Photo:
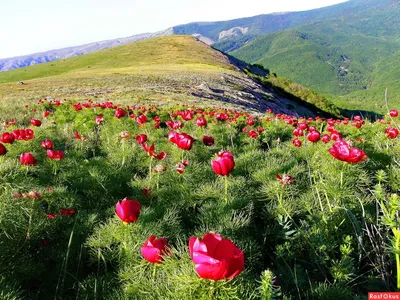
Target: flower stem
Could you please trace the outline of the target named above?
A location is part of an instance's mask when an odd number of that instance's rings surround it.
[[[283,209],[284,212],[292,222],[293,220],[291,216],[286,209],[283,204],[283,191],[280,191],[282,192],[277,195],[278,199],[279,206]]]
[[[58,175],[57,174],[58,169],[57,166],[57,162],[54,162],[53,166],[54,176]]]
[[[225,193],[225,201],[227,205],[228,203],[228,180],[227,176],[224,176]]]
[[[149,165],[149,186],[151,185],[152,173],[152,162],[153,158],[151,155]]]
[[[122,142],[122,152],[123,156],[122,161],[122,167],[124,166],[125,162],[125,142],[124,140],[120,141]]]
[[[340,174],[340,186],[342,189],[343,185],[343,169]]]
[[[211,284],[209,298],[211,300],[213,299],[213,297],[215,289],[215,281],[212,281]]]
[[[35,200],[32,200],[32,205],[29,217],[28,225],[27,230],[26,236],[26,240],[29,240],[30,238],[30,233],[31,229],[32,221],[35,205]]]
[[[394,230],[395,234],[395,253],[396,261],[397,279],[397,288],[399,291],[400,287],[400,252],[399,254],[400,248],[399,250],[400,244],[400,231],[396,229]]]
[[[155,277],[156,273],[157,265],[158,264],[154,263],[153,266],[152,281],[154,282],[155,281]]]
[[[159,189],[159,182],[160,176],[160,172],[158,172],[157,175],[157,193]]]

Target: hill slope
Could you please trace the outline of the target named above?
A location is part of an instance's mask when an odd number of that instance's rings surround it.
[[[343,3],[342,4],[301,12],[293,12],[266,14],[250,17],[218,22],[196,22],[177,26],[158,32],[137,35],[125,38],[121,38],[62,49],[48,51],[41,53],[12,58],[0,59],[0,71],[5,71],[13,69],[56,60],[76,56],[132,42],[157,36],[162,36],[174,34],[179,34],[192,35],[209,44],[220,43],[227,43],[225,46],[234,44],[233,48],[237,49],[246,42],[260,35],[290,28],[315,20],[322,20],[340,15],[349,8],[349,4]]]
[[[320,113],[316,108],[294,98],[290,99],[284,94],[279,95],[273,92],[273,88],[265,88],[253,80],[238,68],[239,61],[234,61],[235,66],[229,57],[192,37],[186,36],[168,36],[142,41],[63,60],[0,73],[0,98],[3,104],[16,101],[31,102],[46,97],[76,99],[98,98],[102,100],[109,100],[132,104],[139,102],[194,104],[239,107],[263,112],[268,108],[272,108],[275,112],[288,113],[298,115],[313,116]],[[16,85],[20,81],[24,81],[24,85]]]
[[[97,42],[71,47],[53,50],[21,56],[9,58],[0,59],[0,71],[6,71],[18,68],[30,66],[62,59],[68,58],[85,54],[122,45],[133,42],[160,36],[165,36],[173,34],[172,30],[168,29],[163,31],[152,33],[147,33],[135,35],[128,37],[120,38]]]
[[[316,21],[287,30],[277,32],[262,36],[238,49],[232,52],[233,55],[250,63],[260,63],[277,73],[316,90],[321,93],[342,96],[342,102],[337,102],[350,108],[359,107],[360,102],[367,102],[368,108],[382,112],[384,108],[383,96],[386,85],[393,91],[393,101],[400,104],[400,94],[399,83],[396,79],[395,74],[398,68],[398,61],[400,42],[400,5],[399,1],[379,0],[369,1],[351,1],[346,4],[353,7],[338,17],[322,21]]]

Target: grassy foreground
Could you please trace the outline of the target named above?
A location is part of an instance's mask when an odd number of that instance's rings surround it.
[[[149,106],[119,107],[111,103],[98,104],[94,102],[77,103],[42,100],[36,106],[16,107],[12,115],[3,116],[3,131],[22,138],[11,143],[3,137],[3,143],[7,152],[0,156],[0,299],[365,299],[368,291],[395,291],[400,270],[398,217],[399,203],[397,192],[400,188],[400,147],[397,138],[391,138],[384,131],[389,127],[397,128],[396,117],[372,124],[357,117],[353,120],[299,119],[269,112],[258,118],[242,112],[206,107],[201,109],[182,106],[163,107]],[[244,253],[244,269],[232,279],[216,281],[200,278],[188,250],[189,237],[201,238],[208,232],[214,232],[233,242]],[[347,163],[332,156],[329,151],[335,142],[306,136],[316,131],[337,140],[340,133],[350,146],[364,151],[369,158],[361,157],[359,163]],[[170,246],[160,264],[151,264],[142,257],[141,248],[151,235],[167,238]],[[125,198],[137,200],[142,206],[136,222],[124,224],[115,213],[117,202]],[[236,163],[232,172],[226,177],[214,173],[210,163],[221,149],[230,150]],[[194,138],[191,150],[182,150],[170,141],[170,131],[186,133]],[[40,144],[47,139],[51,140],[54,148],[65,154],[59,161],[50,157]],[[148,147],[154,143],[156,155],[150,156],[135,138],[140,134],[146,134]],[[38,162],[29,166],[21,164],[20,154],[30,152]],[[204,135],[214,137],[214,144],[207,146],[202,142]],[[29,127],[33,131],[23,136],[15,130]],[[196,125],[199,117],[205,117],[207,125],[201,127]],[[41,126],[31,126],[31,119],[41,120]],[[175,121],[175,129],[168,128],[166,121]],[[163,150],[167,157],[159,156]],[[294,128],[298,137],[293,136]]]

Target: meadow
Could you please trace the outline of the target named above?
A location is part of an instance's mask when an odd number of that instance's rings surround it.
[[[350,119],[300,118],[268,111],[261,115],[226,108],[177,105],[119,105],[107,102],[42,99],[35,104],[9,107],[3,117],[0,152],[0,299],[364,299],[369,291],[396,291],[400,286],[399,231],[400,147],[398,141],[398,114],[395,109],[373,124],[357,115]]]

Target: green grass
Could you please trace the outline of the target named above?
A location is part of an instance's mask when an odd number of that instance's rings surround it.
[[[80,56],[62,60],[14,70],[6,72],[0,73],[0,83],[24,81],[33,79],[49,77],[62,75],[61,78],[98,76],[117,72],[124,73],[137,73],[151,69],[151,73],[157,73],[156,70],[162,73],[171,71],[171,67],[179,65],[179,67],[187,66],[188,69],[196,69],[221,68],[232,69],[222,56],[217,56],[214,51],[201,42],[195,42],[194,38],[183,36],[174,36],[172,37],[162,37],[133,43]]]
[[[156,103],[179,103],[188,102],[201,103],[202,99],[192,96],[188,87],[220,78],[224,73],[235,74],[234,68],[227,60],[225,56],[191,37],[185,36],[173,36],[171,37],[162,37],[130,44],[63,60],[0,73],[0,106],[7,106],[8,102],[21,103],[32,103],[43,97],[83,99],[109,99],[126,103],[139,103],[145,101]],[[17,81],[23,81],[25,85],[17,85]]]
[[[300,119],[269,114],[255,119],[254,126],[245,125],[250,115],[238,111],[208,108],[191,108],[195,114],[193,120],[185,121],[173,114],[187,110],[187,106],[158,107],[141,105],[128,113],[147,114],[149,122],[141,125],[127,116],[118,120],[114,115],[115,109],[91,107],[76,111],[67,101],[59,107],[42,100],[43,104],[25,108],[9,104],[14,112],[1,115],[3,122],[15,117],[17,124],[3,130],[10,132],[17,128],[28,127],[30,118],[42,119],[42,127],[33,127],[35,139],[6,144],[8,153],[0,158],[0,275],[0,294],[7,299],[210,299],[274,299],[279,293],[288,299],[308,298],[321,299],[364,299],[370,290],[395,290],[396,270],[392,229],[398,227],[398,203],[400,150],[398,140],[390,140],[384,135],[385,124],[368,122],[359,129],[351,125],[337,124],[335,128],[367,154],[370,159],[358,164],[347,164],[332,157],[328,151],[332,144],[310,143],[302,136],[303,145],[297,149],[292,143],[294,127],[287,121]],[[245,253],[245,270],[234,280],[214,282],[200,278],[196,273],[187,248],[189,236],[201,237],[205,232],[215,232],[231,240]],[[168,238],[172,255],[166,256],[163,263],[155,267],[142,258],[140,249],[146,239],[152,234]],[[228,179],[228,202],[225,201],[224,180],[212,171],[210,163],[220,149],[227,149],[233,153],[236,164]],[[184,127],[179,131],[188,133],[196,139],[191,150],[183,152],[168,140],[169,129],[163,124],[172,118],[183,121]],[[142,205],[140,217],[136,223],[124,225],[115,214],[115,203],[125,197],[138,200]],[[166,172],[149,174],[150,158],[134,138],[138,134],[147,134],[149,143],[155,143],[156,152],[167,151],[167,158],[162,161],[152,160],[152,169],[158,164],[167,167]],[[65,151],[65,157],[60,161],[51,161],[39,144],[43,139],[52,139],[55,149]],[[19,164],[19,154],[30,151],[38,160],[37,165],[27,168]],[[73,216],[46,217],[46,213],[58,213],[63,207],[77,211]],[[276,174],[293,176],[293,184],[284,186],[277,180]],[[215,146],[207,147],[200,142],[204,134],[215,137]],[[228,113],[236,122],[216,121],[216,112]],[[327,122],[311,120],[307,122],[326,134]],[[183,158],[190,161],[183,174],[177,173],[175,166]],[[265,129],[254,140],[242,129],[246,126],[250,130]],[[197,127],[195,121],[203,113],[209,124],[204,128]],[[32,191],[40,192],[41,199],[15,196]],[[104,114],[104,123],[96,126],[94,119],[99,114]],[[161,116],[161,127],[154,129],[154,116]],[[119,136],[122,131],[129,131],[130,139],[122,140]],[[84,141],[75,139],[75,130],[85,137]],[[42,118],[44,110],[52,111],[47,120]],[[144,196],[143,188],[151,188],[150,196]],[[279,286],[273,284],[275,276],[279,281]]]
[[[399,31],[400,23],[397,17],[400,11],[398,3],[394,4],[390,1],[374,1],[377,3],[366,3],[357,10],[344,11],[341,15],[323,20],[314,21],[289,29],[267,34],[245,44],[230,54],[249,63],[260,63],[277,74],[314,90],[333,99],[337,105],[347,109],[359,109],[370,110],[381,113],[385,111],[382,100],[382,96],[386,86],[391,90],[393,104],[398,105],[400,101],[400,91],[398,87],[398,51],[400,40]],[[351,1],[349,5],[358,3]]]

